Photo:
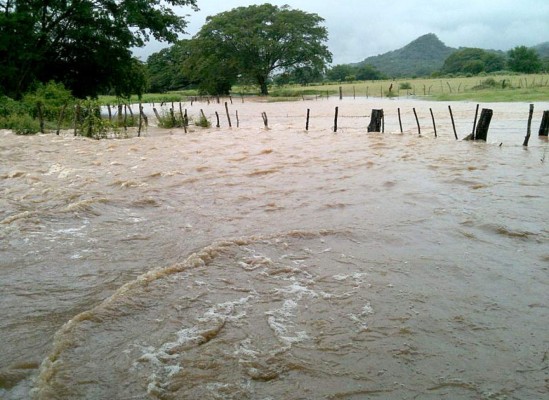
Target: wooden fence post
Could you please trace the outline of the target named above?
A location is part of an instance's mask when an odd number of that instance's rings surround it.
[[[524,140],[523,145],[527,147],[530,138],[531,132],[531,126],[532,118],[534,110],[534,104],[530,104],[529,112],[529,116],[527,126],[527,133]]]
[[[417,109],[413,108],[413,112],[415,116],[416,121],[418,129],[418,135],[421,135],[421,130],[419,120],[417,115],[416,110]]]
[[[402,123],[401,121],[401,117],[400,108],[398,108],[397,111],[398,111],[398,115],[400,130],[401,133],[403,133]]]
[[[341,101],[343,96],[342,91],[342,86],[339,86],[339,98]]]
[[[432,119],[434,130],[435,139],[437,137],[437,133],[435,120],[433,112],[431,108],[430,107],[430,112]]]
[[[139,115],[138,132],[138,136],[139,138],[141,134],[142,124],[142,114],[143,114],[142,110],[143,108],[141,103],[139,103]]]
[[[335,107],[334,125],[334,133],[338,132],[337,131],[338,115],[338,107]]]
[[[476,127],[476,131],[467,136],[464,140],[480,140],[487,141],[487,136],[488,130],[493,114],[493,110],[489,109],[482,109],[480,117],[478,122],[478,126]]]
[[[265,128],[268,129],[268,120],[266,112],[262,112],[262,117],[264,124]]]
[[[80,121],[81,107],[80,102],[77,102],[76,106],[74,124],[74,136],[77,136],[78,130],[78,126]]]
[[[473,140],[475,140],[475,133],[477,120],[479,107],[479,103],[478,105],[477,103],[476,108],[473,127],[472,133],[473,135]]]
[[[306,131],[310,130],[309,129],[309,123],[310,113],[310,109],[307,109],[306,125]]]
[[[37,102],[36,105],[38,113],[39,122],[40,130],[41,133],[44,133],[44,118],[42,104],[41,102]]]
[[[229,112],[228,108],[228,104],[229,103],[225,102],[225,108],[228,121],[229,127],[232,128],[232,126]]]
[[[542,119],[539,130],[539,136],[545,136],[547,137],[549,133],[549,110],[547,110],[543,112],[543,114]]]
[[[153,111],[157,119],[158,124],[159,123],[161,122],[161,118],[156,108],[154,107],[153,106]]]
[[[371,117],[370,122],[367,128],[368,133],[369,132],[382,132],[382,131],[383,109],[373,109],[371,112]]]
[[[58,121],[56,135],[58,135],[60,134],[60,130],[62,122],[64,118],[65,111],[67,106],[67,103],[65,103],[62,108]]]
[[[217,122],[216,125],[217,128],[221,128],[220,127],[219,115],[217,111],[215,113]]]
[[[453,115],[450,104],[448,107],[451,119],[453,130],[455,137],[456,140],[458,140],[458,138],[457,134],[454,120]]]

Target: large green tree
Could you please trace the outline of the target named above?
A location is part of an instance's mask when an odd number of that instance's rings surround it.
[[[525,46],[517,46],[508,52],[509,58],[509,62],[508,60],[509,67],[512,71],[524,73],[536,73],[541,71],[543,64],[538,54],[535,49],[532,49]]]
[[[191,83],[187,77],[183,72],[183,64],[189,58],[191,50],[190,40],[181,40],[172,45],[171,47],[163,49],[149,56],[147,60],[147,72],[150,92],[164,92],[170,90],[181,89]]]
[[[505,59],[503,55],[478,48],[463,48],[452,53],[445,61],[441,70],[444,73],[454,73],[477,74],[483,72],[492,72],[505,69]]]
[[[268,95],[268,83],[272,74],[308,67],[314,70],[322,70],[331,60],[331,54],[325,44],[328,36],[327,29],[320,24],[324,21],[319,15],[292,9],[288,6],[280,7],[268,4],[237,8],[208,18],[206,23],[194,38],[193,54],[188,64],[193,66],[188,71],[193,71],[200,81],[210,81],[210,88],[225,91],[239,78],[247,79],[256,83],[263,95]]]
[[[127,86],[133,82],[141,82],[142,78],[131,80],[127,79],[128,74],[142,72],[132,57],[131,48],[143,46],[151,37],[161,41],[176,41],[179,33],[185,32],[186,20],[174,13],[170,6],[190,6],[196,9],[196,0],[0,0],[0,90],[13,97],[20,97],[33,82],[54,80],[62,82],[78,97],[94,96],[103,91],[113,89],[120,94],[134,89]]]

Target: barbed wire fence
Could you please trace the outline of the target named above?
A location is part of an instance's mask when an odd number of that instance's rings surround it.
[[[472,123],[472,127],[461,139],[477,140],[479,136],[485,140],[490,123],[481,113],[482,126],[477,125],[478,120],[478,106],[474,116],[466,120],[461,115],[456,122],[450,105],[448,105],[448,113],[435,115],[432,109],[398,108],[396,113],[392,112],[388,115],[386,110],[380,109],[374,109],[354,114],[345,110],[344,106],[335,106],[332,113],[315,111],[311,105],[315,101],[327,100],[330,95],[304,97],[302,102],[296,101],[296,108],[298,103],[305,104],[301,112],[281,113],[270,110],[269,112],[253,113],[245,109],[240,111],[238,105],[246,101],[244,95],[238,98],[202,97],[191,97],[183,106],[181,102],[160,103],[159,107],[163,113],[180,114],[183,119],[183,108],[186,119],[188,112],[188,107],[195,111],[196,106],[204,103],[210,107],[206,113],[200,108],[201,114],[217,128],[262,127],[269,129],[277,128],[282,129],[289,127],[306,131],[313,130],[329,130],[335,133],[351,131],[357,131],[401,133],[438,136],[442,120],[442,134],[453,136],[456,140],[460,139],[456,127],[458,123],[462,132],[464,126]],[[549,111],[543,111],[543,117],[540,124],[539,136],[547,136],[547,131],[549,127]],[[405,112],[406,120],[404,126],[401,111]],[[491,109],[483,109],[484,114],[489,113]],[[210,108],[219,105],[219,110]],[[381,128],[370,130],[372,126]],[[381,114],[375,115],[378,110]]]

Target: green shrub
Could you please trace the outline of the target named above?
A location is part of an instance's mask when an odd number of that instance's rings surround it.
[[[6,117],[13,114],[23,114],[28,113],[31,111],[22,103],[14,100],[8,97],[4,96],[0,96],[0,117]]]
[[[175,114],[171,111],[166,110],[162,110],[161,115],[160,113],[160,118],[158,121],[158,125],[163,128],[169,129],[172,128],[179,128],[183,127],[183,125],[181,119],[176,118]]]
[[[494,78],[487,78],[479,83],[479,85],[474,86],[473,89],[476,90],[486,89],[493,88],[497,86],[500,86],[501,84],[497,82]]]
[[[41,107],[42,117],[47,121],[58,121],[61,111],[65,108],[65,118],[71,119],[70,112],[75,102],[75,100],[70,91],[65,88],[63,84],[51,81],[45,84],[41,83],[35,86],[35,90],[26,94],[23,98],[22,102],[28,110],[32,113],[33,117],[38,117],[39,113],[38,107]]]
[[[195,121],[195,125],[198,126],[205,128],[207,128],[211,126],[211,125],[210,121],[206,118],[204,114],[201,114],[199,118]]]
[[[411,90],[412,88],[412,87],[411,83],[407,82],[403,82],[399,84],[399,89],[404,90]]]
[[[33,118],[28,114],[12,114],[7,116],[0,116],[0,128],[9,129],[13,130],[17,134],[24,135],[35,134],[40,131],[40,125],[39,121]]]

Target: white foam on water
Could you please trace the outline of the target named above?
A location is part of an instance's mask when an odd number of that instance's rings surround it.
[[[151,395],[161,395],[172,377],[180,373],[185,369],[185,365],[181,365],[180,361],[180,357],[184,352],[209,341],[216,337],[227,322],[233,322],[246,316],[246,312],[236,312],[238,307],[246,305],[254,296],[248,296],[235,300],[217,304],[210,308],[200,317],[195,318],[197,325],[183,328],[176,332],[176,340],[163,343],[160,347],[146,346],[142,347],[142,354],[137,361],[133,363],[133,367],[136,371],[140,368],[139,363],[149,363],[152,367],[153,372],[149,375],[147,388],[147,392]]]

